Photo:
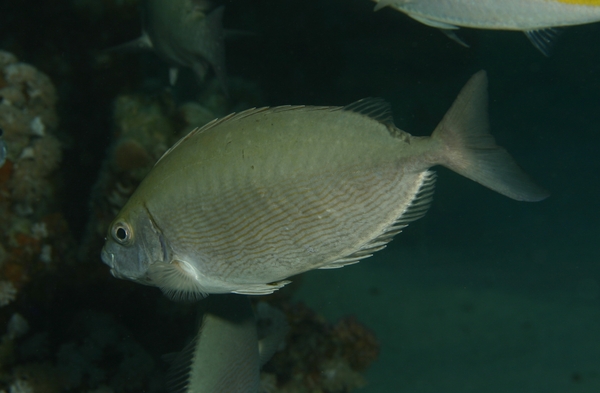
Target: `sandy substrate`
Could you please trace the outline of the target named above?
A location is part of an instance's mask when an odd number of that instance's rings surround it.
[[[415,269],[413,264],[394,263],[394,256],[399,251],[397,247],[360,264],[333,271],[317,271],[305,275],[296,296],[332,320],[352,313],[374,331],[380,340],[382,349],[380,357],[367,373],[369,384],[362,392],[462,392],[528,392],[600,392],[600,386],[600,308],[597,301],[598,287],[594,279],[582,280],[570,291],[523,290],[532,288],[524,282],[515,286],[515,281],[502,279],[503,272],[493,272],[483,266],[479,271],[460,271],[461,266],[452,264],[448,269]],[[419,260],[420,256],[404,253],[403,259]]]

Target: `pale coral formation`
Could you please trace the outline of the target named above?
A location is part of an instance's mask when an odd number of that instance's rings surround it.
[[[32,145],[36,137],[42,137],[57,127],[58,119],[55,108],[57,98],[55,89],[48,77],[30,65],[19,62],[14,55],[0,50],[0,126],[3,130],[8,149],[8,158],[17,164],[25,148]],[[60,160],[60,156],[54,160]]]
[[[15,339],[21,337],[27,333],[29,329],[29,325],[26,319],[19,313],[15,313],[10,317],[7,327],[7,337],[14,340]]]
[[[56,111],[57,94],[49,77],[31,65],[20,62],[10,53],[0,50],[0,127],[6,148],[6,161],[0,169],[0,251],[0,306],[5,306],[16,300],[22,287],[34,278],[55,268],[53,253],[63,251],[70,237],[62,216],[58,211],[56,174],[62,155],[62,145],[56,134],[58,119]]]
[[[61,144],[53,133],[57,126],[58,120],[55,107],[57,98],[55,89],[49,78],[32,66],[18,61],[14,55],[6,52],[0,52],[0,127],[4,133],[3,138],[7,146],[7,160],[12,163],[6,171],[8,192],[13,204],[18,206],[19,215],[27,216],[39,213],[37,205],[42,198],[52,198],[53,190],[48,176],[57,169],[61,159]]]
[[[35,392],[32,386],[29,381],[22,379],[17,379],[16,381],[12,383],[9,389],[9,393],[33,393]]]
[[[16,297],[17,291],[13,284],[9,281],[0,281],[0,307],[5,306],[12,302]]]

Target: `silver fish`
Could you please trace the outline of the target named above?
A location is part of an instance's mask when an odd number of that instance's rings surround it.
[[[482,71],[472,77],[430,137],[415,137],[393,126],[389,105],[382,100],[367,99],[342,107],[289,106],[253,109],[219,119],[189,133],[164,154],[134,193],[110,226],[102,257],[114,276],[158,287],[171,298],[193,299],[212,293],[268,294],[285,285],[287,277],[317,268],[336,268],[355,263],[381,249],[410,222],[424,215],[432,199],[435,177],[432,166],[443,165],[510,198],[526,201],[539,201],[548,196],[547,192],[534,184],[505,150],[497,145],[488,131],[486,74]]]
[[[6,160],[7,155],[7,151],[6,144],[3,138],[2,137],[4,132],[0,127],[0,166],[1,168],[4,164]]]
[[[260,369],[272,356],[283,341],[287,331],[287,325],[284,314],[261,301],[258,307],[256,316],[247,297],[238,295],[219,295],[210,298],[200,304],[203,311],[202,321],[197,335],[184,350],[175,357],[169,375],[167,386],[169,392],[186,393],[215,393],[219,392],[242,393],[258,393],[260,385]],[[267,320],[268,331],[260,331],[259,322]]]
[[[209,6],[206,0],[145,0],[143,4],[143,23],[142,36],[134,41],[118,46],[114,50],[127,49],[148,49],[153,51],[171,66],[169,77],[172,86],[176,83],[179,67],[191,68],[195,72],[199,79],[203,80],[210,65],[224,89],[226,88],[225,56],[224,45],[224,35],[222,25],[223,5],[206,15]]]
[[[600,1],[596,0],[444,0],[373,0],[378,3],[375,10],[388,6],[405,13],[412,18],[426,25],[439,28],[445,33],[460,43],[465,44],[453,33],[459,26],[482,29],[513,30],[524,32],[533,45],[548,56],[551,43],[556,34],[555,27],[577,25],[591,23],[600,21]]]

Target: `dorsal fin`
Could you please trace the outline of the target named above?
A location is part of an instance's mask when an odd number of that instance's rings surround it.
[[[180,139],[160,157],[154,165],[155,166],[163,159],[189,138],[207,131],[214,128],[223,123],[235,121],[262,113],[274,113],[299,110],[332,111],[343,109],[342,107],[326,106],[285,105],[284,105],[283,106],[269,107],[251,108],[238,113],[232,113],[224,117],[215,119],[201,127],[196,128]]]
[[[232,113],[224,117],[220,118],[216,118],[201,127],[198,127],[189,132],[188,134],[181,138],[162,155],[157,161],[154,166],[155,166],[165,157],[169,154],[181,144],[190,138],[197,134],[205,132],[205,131],[213,128],[222,123],[232,120],[244,117],[271,109],[268,107],[264,107],[260,108],[251,108],[246,110],[239,113]]]
[[[382,98],[377,98],[369,97],[357,101],[343,107],[343,110],[361,114],[369,117],[386,125],[395,127],[390,104]]]

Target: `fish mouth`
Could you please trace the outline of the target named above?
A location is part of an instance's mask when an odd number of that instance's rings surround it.
[[[111,268],[111,273],[112,273],[114,269],[115,259],[115,254],[108,252],[104,247],[101,252],[101,258],[103,262]]]
[[[108,266],[110,267],[110,272],[113,277],[118,278],[126,278],[121,275],[120,275],[115,267],[115,256],[114,254],[107,251],[103,248],[101,252],[101,258],[103,262],[104,263]]]

